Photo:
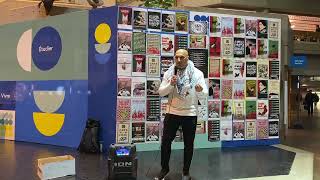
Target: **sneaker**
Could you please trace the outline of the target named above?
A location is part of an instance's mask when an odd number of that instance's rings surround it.
[[[154,180],[165,180],[165,179],[167,176],[169,172],[169,170],[166,170],[162,169],[159,174],[159,175],[154,178]]]
[[[188,173],[183,173],[182,176],[182,180],[192,180],[190,174]]]

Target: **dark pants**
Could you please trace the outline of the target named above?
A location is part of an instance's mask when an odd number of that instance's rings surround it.
[[[179,126],[182,126],[183,135],[184,143],[184,161],[183,172],[188,174],[191,163],[193,154],[194,145],[194,141],[197,123],[197,116],[181,116],[169,114],[166,114],[164,121],[164,125],[163,132],[161,147],[161,163],[162,169],[169,170],[169,163],[171,151],[171,146],[172,142],[175,138],[177,130],[178,130]]]
[[[309,103],[307,104],[308,110],[308,114],[313,114],[313,103]]]

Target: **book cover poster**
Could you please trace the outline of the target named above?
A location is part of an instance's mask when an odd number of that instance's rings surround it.
[[[131,85],[132,89],[132,97],[137,98],[135,97],[142,98],[146,97],[146,78],[144,77],[133,77],[132,80],[132,87]]]
[[[161,99],[161,119],[164,119],[167,111],[166,108],[167,110],[168,100],[169,99]]]
[[[129,136],[130,124],[128,123],[117,123],[117,135],[116,140],[117,138],[116,142],[120,144],[125,144],[129,143]]]
[[[257,103],[257,119],[268,119],[269,113],[269,107],[268,100],[258,100]]]
[[[233,119],[236,120],[245,120],[245,101],[237,100],[233,102],[234,104],[234,108]]]
[[[134,8],[133,11],[133,27],[134,29],[138,29],[145,30],[147,25],[147,9],[141,8]]]
[[[220,139],[220,121],[210,121],[212,120],[208,121],[208,141],[211,142],[219,141]]]
[[[161,38],[160,34],[147,34],[147,54],[150,55],[160,55],[161,43]]]
[[[175,136],[174,142],[183,142],[183,133],[182,128],[180,125],[176,133],[176,138]]]
[[[230,59],[223,59],[222,62],[222,77],[227,78],[232,78],[233,76],[233,61]]]
[[[210,37],[210,45],[209,50],[210,52],[210,56],[219,57],[220,57],[221,53],[221,38],[219,37]]]
[[[268,40],[266,39],[258,39],[258,58],[268,58]]]
[[[182,12],[176,12],[176,23],[175,32],[178,33],[188,33],[188,26],[189,18],[188,20],[189,15],[188,13]]]
[[[257,139],[268,139],[269,132],[268,125],[268,120],[266,119],[261,119],[256,121],[257,125],[256,124],[257,132]]]
[[[234,57],[243,58],[245,57],[245,39],[243,38],[234,38],[234,48],[233,53],[234,51]]]
[[[175,35],[175,46],[174,50],[175,49],[174,51],[177,51],[179,49],[188,49],[188,35]]]
[[[118,31],[118,51],[120,52],[127,53],[131,53],[132,51],[132,32],[124,31]]]
[[[128,7],[119,7],[118,14],[118,28],[121,29],[132,29],[132,8]]]
[[[257,108],[256,101],[252,100],[248,100],[250,101],[246,101],[245,106],[246,104],[246,119],[256,119],[256,110]]]
[[[190,48],[199,49],[206,49],[207,47],[207,36],[205,35],[190,35],[189,41],[190,40],[189,46]]]
[[[233,136],[232,129],[232,121],[221,121],[220,124],[220,140],[223,141],[228,141],[232,140],[232,134]]]
[[[280,76],[280,62],[276,60],[274,61],[275,60],[270,60],[269,63],[269,79],[274,80],[279,80]]]
[[[208,27],[208,25],[206,21],[190,21],[189,24],[190,22],[190,27],[189,31],[191,31],[188,33],[192,34],[207,35]]]
[[[145,121],[146,119],[146,103],[145,99],[132,99],[131,102],[131,120],[134,121]]]
[[[131,97],[131,78],[127,77],[118,77],[118,83],[117,81],[118,85],[118,96],[125,97]]]
[[[279,37],[279,24],[280,23],[276,22],[269,21],[269,38],[276,39],[280,38]]]
[[[132,70],[132,54],[128,54],[120,53],[118,54],[117,63],[117,72],[118,76],[131,76]]]
[[[238,122],[233,122],[233,140],[244,140],[245,134],[245,126],[244,121],[240,121]]]
[[[208,50],[206,49],[189,49],[189,59],[193,62],[195,67],[199,69],[199,70],[203,72],[204,78],[207,78],[208,76]]]
[[[132,143],[144,143],[145,141],[145,123],[143,122],[135,122],[133,123],[132,124]]]
[[[206,121],[201,121],[201,120],[197,122],[196,130],[196,134],[205,134],[206,132]]]
[[[234,18],[234,36],[242,36],[240,37],[244,36],[245,30],[245,20],[242,18]]]
[[[146,76],[146,56],[144,55],[133,55],[132,70],[132,76]]]
[[[161,55],[164,56],[174,56],[174,35],[166,34],[162,34],[161,37]]]
[[[258,98],[261,99],[267,99],[268,97],[268,80],[258,80]]]
[[[245,78],[245,62],[241,60],[235,60],[233,66],[233,78],[236,79],[241,79]]]
[[[201,105],[197,107],[198,110],[197,117],[198,115],[197,120],[200,121],[207,121],[208,117],[207,106],[201,106]]]
[[[224,120],[232,121],[232,112],[233,114],[232,101],[230,100],[222,100],[221,103],[221,119]]]
[[[148,56],[147,59],[147,77],[160,77],[160,57],[158,56]]]
[[[218,59],[215,58],[211,57],[210,57],[209,62],[209,78],[219,78],[220,76],[220,61],[222,60]]]
[[[256,122],[254,121],[246,121],[246,132],[245,139],[248,140],[256,140]]]
[[[269,61],[267,60],[258,60],[257,71],[257,77],[261,79],[269,79]]]
[[[148,11],[148,29],[152,31],[160,31],[161,25],[161,12],[160,10],[156,11],[158,10],[151,10],[153,11]]]
[[[160,121],[161,105],[161,103],[160,98],[149,98],[151,99],[147,99],[147,121]]]
[[[221,95],[221,99],[232,99],[233,82],[232,80],[231,80],[222,80],[222,86]]]
[[[256,58],[257,52],[256,39],[246,39],[246,56],[244,57],[249,58]]]
[[[266,20],[258,20],[258,38],[263,38],[267,39],[268,37],[268,21]]]
[[[164,74],[174,63],[173,57],[171,57],[161,56],[160,69],[161,76],[162,78]]]
[[[147,81],[147,96],[150,97],[159,97],[159,89],[161,82],[160,78],[148,78]]]
[[[209,100],[208,103],[208,119],[211,120],[218,120],[220,117],[220,101],[213,100]]]
[[[146,123],[146,142],[159,142],[160,136],[160,130],[159,123]]]
[[[246,64],[246,77],[249,78],[256,78],[257,76],[257,62],[253,62],[247,61]]]
[[[269,121],[269,137],[270,139],[275,138],[279,138],[279,121],[277,120],[273,120]]]
[[[280,106],[279,99],[270,99],[269,102],[269,119],[280,119]]]
[[[252,38],[256,38],[257,36],[257,20],[253,20],[247,19],[245,21],[245,33],[246,37]]]
[[[231,17],[222,17],[221,20],[221,36],[228,37],[232,37],[233,35],[233,18]]]
[[[255,98],[257,97],[257,93],[256,80],[246,80],[246,98]]]
[[[221,21],[220,17],[216,16],[210,16],[210,35],[215,36],[221,36]]]
[[[234,80],[233,87],[233,99],[245,99],[245,80]]]
[[[210,99],[220,99],[220,79],[209,79],[208,84],[208,94]]]
[[[146,34],[142,32],[133,32],[133,38],[132,42],[133,44],[133,48],[132,46],[133,50],[132,53],[135,54],[145,54],[146,52]]]
[[[278,41],[270,40],[269,41],[269,58],[273,58],[278,59],[279,57],[279,43]]]
[[[233,38],[222,38],[222,56],[225,57],[233,57]]]
[[[270,80],[269,83],[269,99],[279,99],[280,97],[280,82],[276,80]]]
[[[130,121],[131,109],[131,100],[129,99],[117,99],[117,112],[116,114],[117,118],[117,122],[128,122]]]
[[[171,11],[162,11],[162,22],[161,27],[162,25],[162,31],[165,32],[174,32],[175,24],[175,12]]]

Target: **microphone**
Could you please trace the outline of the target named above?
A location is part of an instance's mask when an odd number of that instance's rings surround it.
[[[178,69],[176,65],[174,68],[174,75],[177,75],[177,71]]]

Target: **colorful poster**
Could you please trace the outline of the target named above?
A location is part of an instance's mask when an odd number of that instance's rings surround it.
[[[131,120],[134,121],[145,121],[146,119],[146,103],[145,99],[132,99],[131,104]]]
[[[210,16],[210,35],[217,36],[221,36],[221,21],[220,17],[216,16]]]
[[[279,57],[279,42],[277,41],[269,40],[269,58],[273,58],[278,59]]]
[[[148,56],[147,59],[147,77],[160,77],[160,57],[158,56]]]
[[[219,141],[220,139],[220,121],[208,121],[208,141],[210,142]]]
[[[118,76],[131,76],[132,70],[132,55],[130,54],[126,54],[120,53],[118,54],[117,65],[117,72]]]
[[[268,100],[258,100],[257,103],[257,119],[268,119],[269,113],[269,107]]]
[[[245,99],[245,80],[234,80],[233,87],[233,99]]]
[[[160,130],[159,126],[159,123],[146,123],[146,142],[159,142],[160,137],[159,128]]]
[[[116,142],[120,144],[125,144],[129,143],[129,136],[130,124],[128,123],[117,123],[117,128],[116,132],[117,132]]]
[[[160,31],[161,25],[161,11],[159,10],[151,10],[153,11],[148,11],[148,29],[152,31]]]
[[[152,55],[160,55],[160,51],[161,47],[160,48],[161,42],[161,38],[160,34],[147,34],[147,54]]]
[[[233,39],[231,38],[222,38],[222,56],[225,57],[233,57]]]
[[[190,21],[189,24],[190,22],[190,27],[189,31],[191,31],[188,33],[192,34],[205,35],[207,35],[208,27],[208,26],[207,22],[203,21]]]
[[[268,80],[258,80],[258,98],[261,99],[267,99],[268,97]]]
[[[175,49],[174,51],[177,51],[179,49],[188,49],[188,35],[175,35],[175,46],[174,50]]]
[[[132,143],[144,143],[145,141],[145,123],[143,122],[134,122],[136,123],[132,123]]]
[[[232,129],[232,121],[221,121],[220,124],[220,140],[223,141],[228,141],[232,140],[232,134],[233,136]]]
[[[143,30],[146,29],[147,23],[147,9],[141,8],[134,8],[133,11],[133,28],[135,29],[139,29]]]
[[[249,78],[256,78],[257,76],[257,62],[251,62],[247,61],[246,64],[246,77]]]
[[[257,120],[257,122],[255,123],[257,123],[256,127],[257,129],[257,139],[268,139],[269,132],[268,125],[268,120],[266,119],[260,119],[262,120]]]
[[[233,84],[232,80],[222,80],[222,87],[221,94],[222,92],[221,97],[221,99],[232,99],[232,91],[233,87],[232,89]]]
[[[257,20],[253,20],[247,19],[245,21],[245,27],[246,27],[245,31],[246,37],[252,38],[256,38],[257,36]]]
[[[167,110],[168,100],[169,99],[161,99],[161,119],[164,119],[167,111],[166,108]]]
[[[144,55],[133,55],[132,73],[132,76],[146,76],[146,56]]]
[[[132,89],[132,97],[137,98],[135,97],[139,98],[146,97],[146,78],[144,77],[133,77],[132,80],[132,87],[131,85]]]
[[[164,56],[174,56],[174,35],[166,34],[162,34],[161,37],[161,55]]]
[[[257,97],[257,93],[256,80],[246,80],[246,98],[255,98]]]
[[[188,26],[189,18],[188,20],[189,15],[188,13],[182,12],[176,12],[176,25],[175,29],[176,33],[188,33]]]
[[[16,116],[16,112],[11,110],[0,110],[0,139],[13,140],[15,140],[15,134]]]
[[[246,121],[246,134],[245,139],[248,140],[256,140],[256,122],[254,121]]]
[[[161,77],[163,77],[164,73],[172,66],[174,62],[173,57],[171,57],[161,56],[160,69],[161,67],[160,71],[161,73]]]
[[[269,21],[269,38],[276,39],[280,38],[279,37],[279,22],[275,22]]]
[[[121,29],[132,29],[132,8],[130,7],[119,7],[118,14],[118,28]]]
[[[233,35],[233,18],[231,17],[222,17],[221,20],[221,29],[222,35],[220,36],[228,37],[232,37]]]
[[[172,11],[162,11],[162,31],[165,32],[174,32],[175,24],[175,13]]]
[[[232,103],[234,103],[234,107],[233,120],[245,120],[245,101],[237,100]]]
[[[268,37],[268,21],[266,20],[258,20],[258,38],[263,38],[267,39]]]
[[[244,57],[249,58],[256,58],[257,52],[256,39],[246,39],[246,56]]]
[[[256,101],[253,101],[249,100],[251,101],[246,101],[245,106],[246,104],[246,119],[256,119],[256,111],[257,107],[256,105]]]
[[[193,62],[195,67],[199,69],[199,70],[203,72],[204,78],[207,78],[208,76],[208,50],[206,49],[189,49],[189,59]]]
[[[125,97],[131,97],[131,78],[125,77],[119,77],[118,80],[118,96]]]
[[[221,53],[221,38],[219,37],[210,37],[210,45],[209,50],[210,52],[210,56],[219,57],[220,57]]]
[[[261,79],[269,79],[269,61],[267,60],[258,60],[257,71],[257,77]]]
[[[190,41],[189,46],[190,48],[199,49],[206,49],[207,47],[206,48],[207,42],[207,40],[205,35],[190,35],[190,39],[189,37]]]
[[[196,134],[205,134],[206,132],[206,121],[197,121],[196,132]]]
[[[221,103],[221,120],[231,121],[232,119],[233,107],[232,109],[233,104],[232,106],[232,101],[230,100],[222,100]]]
[[[132,53],[135,54],[145,54],[146,52],[146,34],[142,32],[133,32],[133,38],[132,42],[133,46],[132,45],[133,50]]]
[[[117,99],[117,122],[128,122],[130,121],[131,109],[131,100],[129,99]]]
[[[279,80],[280,76],[280,62],[276,60],[277,61],[271,60],[269,62],[269,78],[272,80]]]
[[[211,57],[210,57],[209,64],[209,78],[219,78],[220,76],[220,61],[222,60],[218,59],[215,58]]]
[[[198,110],[197,117],[198,115],[197,120],[200,121],[207,121],[208,117],[207,106],[201,106],[201,105],[197,107]]]
[[[210,100],[208,102],[208,119],[211,120],[216,120],[220,118],[220,101]]]
[[[161,105],[160,98],[149,98],[151,99],[147,99],[147,121],[160,121]]]
[[[245,20],[242,18],[234,18],[234,36],[239,36],[243,37],[245,32]]]
[[[279,121],[277,120],[271,120],[273,121],[269,121],[269,137],[270,139],[275,138],[279,138]]]
[[[244,140],[245,132],[245,126],[244,121],[240,121],[238,122],[233,122],[233,140]]]
[[[233,69],[233,78],[236,79],[241,79],[245,78],[245,62],[241,60],[236,60],[235,62],[234,60]]]
[[[230,59],[223,59],[222,62],[222,77],[227,78],[232,78],[233,76],[233,61]]]
[[[268,40],[266,39],[258,39],[258,58],[268,58]]]
[[[280,119],[280,104],[279,99],[269,99],[269,119]]]
[[[210,100],[211,98],[214,99],[220,99],[220,79],[209,79],[208,88],[209,88],[208,93]]]
[[[159,90],[158,92],[161,82],[162,81],[158,78],[148,78],[147,81],[147,96],[150,97],[159,97]]]
[[[270,80],[269,83],[269,99],[279,99],[280,97],[280,82],[276,80]]]
[[[245,57],[245,39],[243,38],[234,38],[234,48],[233,53],[234,51],[234,57],[243,58]]]
[[[118,51],[120,52],[127,53],[131,53],[132,51],[132,32],[126,31],[118,31]]]

